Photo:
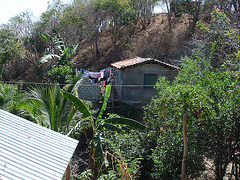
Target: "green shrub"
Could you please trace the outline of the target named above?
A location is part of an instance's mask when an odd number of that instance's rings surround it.
[[[73,80],[73,76],[74,74],[72,68],[70,66],[66,66],[60,65],[59,66],[55,66],[48,72],[48,76],[47,76],[50,80],[51,82],[55,82],[61,84],[71,83]]]

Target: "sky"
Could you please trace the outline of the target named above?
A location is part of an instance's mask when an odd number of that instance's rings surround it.
[[[37,19],[40,15],[42,13],[47,10],[48,1],[49,2],[54,1],[52,0],[0,0],[0,24],[4,24],[8,22],[9,19],[13,17],[21,13],[21,12],[25,12],[26,10],[32,12],[35,18]],[[158,12],[164,10],[160,7],[156,7],[154,12]],[[71,0],[62,0],[62,2],[66,3],[70,3],[73,1]]]
[[[7,23],[10,18],[15,16],[21,13],[22,12],[29,11],[33,13],[34,17],[38,18],[41,13],[47,10],[47,6],[49,1],[54,1],[52,0],[0,0],[0,24],[4,24]],[[67,3],[69,3],[73,1],[71,0],[62,0],[62,2]]]

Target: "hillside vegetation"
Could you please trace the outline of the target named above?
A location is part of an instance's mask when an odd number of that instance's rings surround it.
[[[195,179],[239,179],[240,175],[240,110],[240,46],[239,23],[240,12],[238,2],[234,0],[229,1],[225,0],[217,1],[207,0],[203,3],[186,1],[172,1],[178,6],[170,6],[166,14],[153,14],[152,10],[157,0],[74,0],[72,5],[65,5],[56,0],[49,7],[42,15],[38,22],[33,23],[28,13],[24,13],[14,18],[7,24],[0,27],[0,74],[8,83],[0,82],[0,108],[80,141],[73,158],[70,163],[72,170],[72,179],[89,179],[93,180],[102,179],[150,180]],[[135,120],[123,117],[124,111],[135,113],[134,108],[127,106],[121,106],[121,112],[112,111],[107,107],[112,90],[111,83],[102,89],[104,95],[98,101],[102,106],[81,99],[77,87],[82,86],[81,79],[74,74],[74,67],[80,67],[87,70],[96,71],[107,67],[113,62],[134,56],[151,57],[167,62],[180,65],[181,69],[172,83],[165,77],[160,76],[155,85],[156,94],[146,106],[142,107],[144,114],[141,120],[142,124]],[[19,80],[41,82],[45,85],[35,85],[31,82],[15,85],[8,82]],[[165,0],[168,7],[169,1]],[[31,83],[31,87],[26,86]]]
[[[173,27],[171,32],[169,32],[168,25],[167,15],[168,14],[164,13],[152,15],[150,22],[144,29],[140,23],[138,23],[132,36],[128,31],[124,31],[124,37],[117,41],[116,45],[114,47],[112,40],[111,35],[107,30],[100,33],[98,43],[100,55],[99,59],[96,58],[95,48],[92,43],[87,40],[83,40],[80,44],[79,52],[71,59],[76,63],[76,67],[80,67],[88,70],[95,71],[109,67],[111,63],[136,56],[143,57],[151,57],[167,62],[175,64],[179,62],[180,58],[190,51],[187,47],[187,43],[190,39],[189,30],[189,15],[186,14],[181,17],[172,17],[172,25]]]
[[[21,13],[10,19],[8,23],[0,25],[0,67],[2,80],[9,81],[46,81],[48,72],[54,69],[48,65],[54,65],[57,61],[58,67],[64,60],[64,56],[70,56],[65,53],[62,60],[57,60],[57,57],[63,55],[62,49],[69,50],[68,47],[76,47],[79,43],[79,52],[71,57],[72,62],[68,61],[67,64],[71,65],[72,71],[77,67],[92,71],[96,71],[108,67],[113,62],[136,56],[156,58],[174,64],[178,63],[181,57],[188,53],[188,48],[184,49],[190,36],[194,34],[196,23],[199,18],[200,8],[200,4],[194,5],[190,2],[190,8],[183,7],[180,15],[177,9],[170,11],[169,3],[167,3],[168,9],[167,13],[157,14],[153,14],[153,8],[161,1],[153,0],[143,0],[139,1],[131,0],[91,0],[87,1],[75,0],[70,4],[64,4],[60,0],[56,0],[48,4],[47,10],[42,13],[38,21],[34,21],[33,15],[27,11]],[[56,72],[65,71],[61,74],[73,74],[70,69],[55,67]],[[54,43],[58,41],[66,46],[59,48],[60,46]],[[42,77],[43,70],[47,71]],[[42,57],[49,58],[43,60]],[[177,6],[182,7],[182,5]]]

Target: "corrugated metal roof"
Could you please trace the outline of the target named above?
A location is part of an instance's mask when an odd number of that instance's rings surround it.
[[[4,111],[0,109],[0,180],[10,179],[25,179],[37,179],[35,180],[44,179],[44,180],[51,179],[61,179],[65,171],[75,149],[78,143],[78,141],[46,128],[36,124],[17,116]]]
[[[133,58],[132,58],[116,62],[115,62],[110,65],[119,69],[123,69],[134,65],[144,63],[150,61],[152,61],[166,67],[179,70],[181,69],[177,66],[172,65],[161,61],[153,58],[145,58],[135,57]]]

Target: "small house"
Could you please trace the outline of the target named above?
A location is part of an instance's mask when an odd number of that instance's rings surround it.
[[[117,62],[111,64],[111,76],[113,80],[113,84],[115,88],[115,95],[114,99],[118,99],[123,102],[131,104],[136,104],[149,102],[156,92],[157,91],[153,88],[159,76],[166,76],[171,83],[177,75],[180,68],[176,66],[169,64],[153,58],[145,58],[135,57]]]

